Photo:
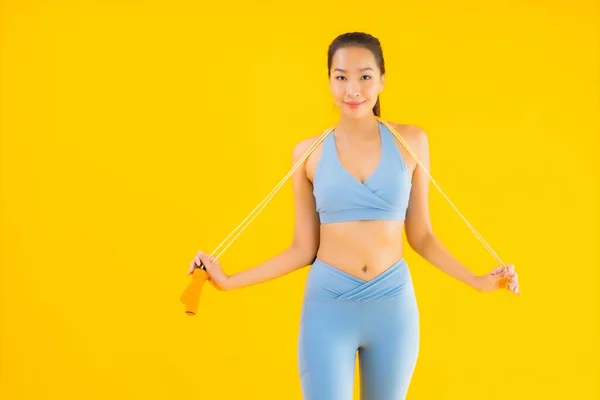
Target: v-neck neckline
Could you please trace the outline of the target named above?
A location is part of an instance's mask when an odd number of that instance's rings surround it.
[[[383,162],[384,154],[384,143],[382,131],[381,124],[378,120],[378,130],[380,142],[380,151],[379,160],[375,168],[372,173],[368,176],[364,182],[362,182],[346,169],[343,165],[339,157],[337,150],[335,136],[334,134],[335,130],[331,133],[333,140],[333,148],[336,160],[341,169],[355,181],[362,186],[364,186],[373,178],[380,168]]]

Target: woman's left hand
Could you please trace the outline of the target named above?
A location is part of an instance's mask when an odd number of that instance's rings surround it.
[[[505,266],[501,266],[497,267],[488,274],[476,277],[475,284],[475,288],[483,292],[490,292],[502,288],[506,288],[516,294],[521,294],[519,289],[518,274],[515,270],[514,265],[508,264]]]

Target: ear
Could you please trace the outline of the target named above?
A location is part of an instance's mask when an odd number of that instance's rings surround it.
[[[384,87],[385,81],[385,75],[381,75],[381,77],[380,82],[381,80],[380,88],[379,92],[382,92]]]

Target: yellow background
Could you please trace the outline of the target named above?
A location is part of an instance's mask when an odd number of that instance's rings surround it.
[[[517,265],[523,295],[479,294],[435,269],[407,247],[406,254],[416,287],[422,327],[420,355],[408,399],[599,399],[599,299],[598,136],[600,132],[599,5],[592,0],[567,1],[470,2],[317,1],[300,4],[277,2],[149,2],[1,1],[0,158],[1,162],[0,397],[4,399],[301,399],[296,353],[300,306],[308,267],[273,281],[231,292],[219,292],[206,284],[198,316],[186,317],[178,298],[189,281],[186,271],[197,250],[212,251],[290,170],[292,146],[336,123],[338,116],[327,86],[326,49],[335,36],[348,31],[367,31],[382,40],[387,70],[386,87],[381,97],[383,119],[422,126],[429,135],[434,179],[505,262]],[[220,259],[228,274],[247,269],[276,255],[290,243],[293,225],[292,189],[290,181]],[[497,264],[432,184],[431,211],[435,231],[452,253],[474,271],[483,275]]]

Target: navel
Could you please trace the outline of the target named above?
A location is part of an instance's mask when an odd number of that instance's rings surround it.
[[[364,266],[363,266],[362,270],[365,274],[367,272],[368,268],[366,265]]]

